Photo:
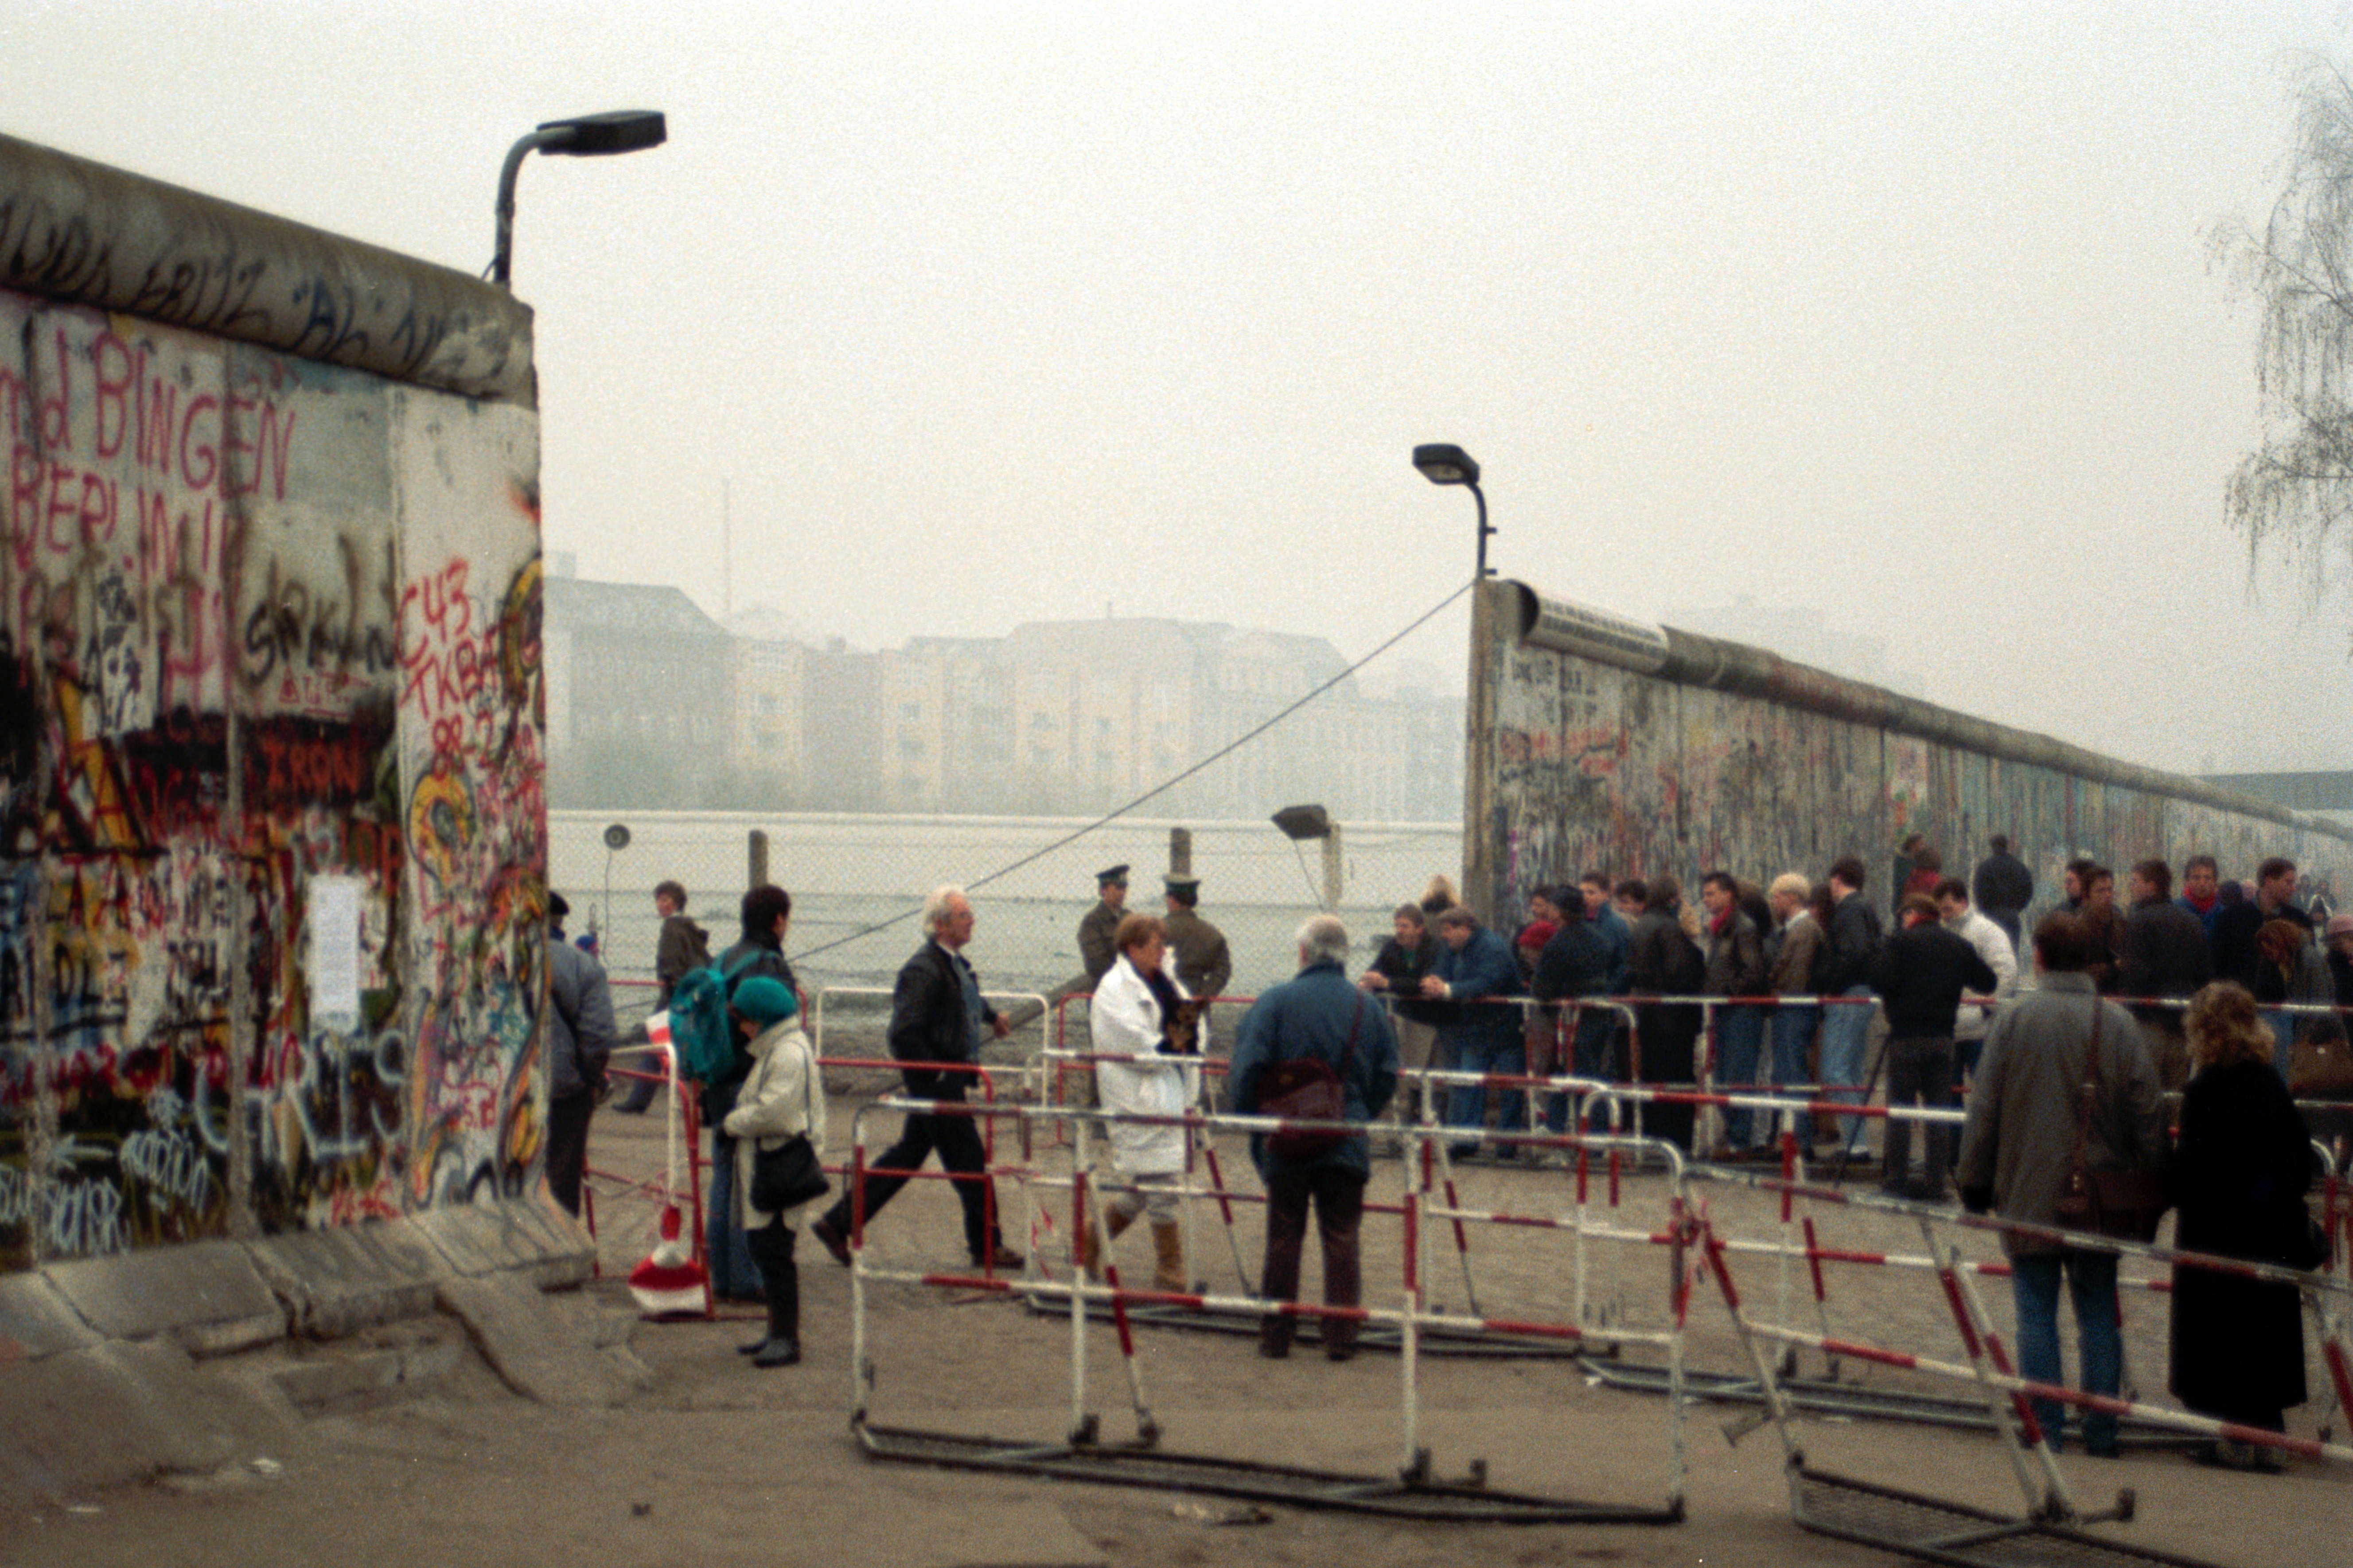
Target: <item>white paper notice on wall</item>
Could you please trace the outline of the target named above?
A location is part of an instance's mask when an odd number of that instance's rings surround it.
[[[364,884],[359,878],[315,877],[308,883],[310,950],[308,971],[311,1019],[314,1026],[346,1035],[358,1029],[362,951],[361,926]]]

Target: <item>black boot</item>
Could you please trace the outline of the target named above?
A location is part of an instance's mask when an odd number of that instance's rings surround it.
[[[779,1226],[780,1236],[763,1235],[758,1239],[768,1245],[754,1247],[762,1270],[767,1306],[768,1331],[766,1341],[750,1350],[754,1367],[768,1368],[796,1364],[799,1362],[797,1268],[792,1258],[792,1233]]]

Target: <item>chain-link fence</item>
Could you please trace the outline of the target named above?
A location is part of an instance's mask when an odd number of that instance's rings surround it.
[[[788,950],[805,985],[886,985],[919,941],[922,898],[940,883],[971,884],[1016,866],[972,892],[979,924],[969,953],[990,988],[1049,992],[1081,973],[1075,930],[1095,898],[1094,872],[1122,861],[1132,865],[1130,909],[1161,910],[1159,877],[1170,867],[1172,828],[1190,832],[1190,871],[1201,880],[1199,912],[1227,934],[1236,970],[1231,990],[1250,994],[1293,973],[1296,925],[1323,903],[1322,847],[1290,840],[1270,822],[1122,820],[1040,854],[1085,825],[1087,819],[551,811],[550,881],[574,906],[569,929],[577,936],[595,924],[607,967],[617,979],[650,979],[658,922],[651,889],[670,879],[690,890],[689,913],[710,931],[714,954],[737,937],[737,902],[754,874],[754,835],[765,835],[765,877],[791,892],[796,904]],[[1451,823],[1342,824],[1341,914],[1366,956],[1388,932],[1391,909],[1420,896],[1433,874],[1460,879],[1461,825]],[[607,848],[611,827],[627,829],[625,847]]]

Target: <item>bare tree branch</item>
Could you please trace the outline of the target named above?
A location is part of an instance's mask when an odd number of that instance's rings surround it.
[[[2303,65],[2295,133],[2280,192],[2259,235],[2242,223],[2219,224],[2209,235],[2212,256],[2263,310],[2254,367],[2263,431],[2259,447],[2242,459],[2225,485],[2225,518],[2249,540],[2251,571],[2265,556],[2281,558],[2302,577],[2314,601],[2353,566],[2353,81],[2333,62],[2313,58]]]

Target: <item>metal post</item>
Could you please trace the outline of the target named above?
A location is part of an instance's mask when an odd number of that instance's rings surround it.
[[[770,882],[769,865],[769,837],[765,830],[752,829],[747,837],[747,889],[764,886]]]
[[[1192,839],[1190,828],[1178,826],[1170,828],[1168,857],[1170,875],[1191,876],[1191,850]]]
[[[1336,914],[1340,908],[1344,879],[1340,824],[1334,822],[1322,842],[1323,881],[1324,885],[1323,903],[1324,911]]]
[[[1425,1468],[1428,1461],[1419,1444],[1419,1322],[1422,1307],[1419,1262],[1420,1235],[1419,1194],[1412,1176],[1417,1134],[1409,1129],[1405,1144],[1402,1234],[1403,1316],[1400,1327],[1400,1359],[1403,1384],[1402,1415],[1403,1434],[1401,1475],[1411,1476]]]

